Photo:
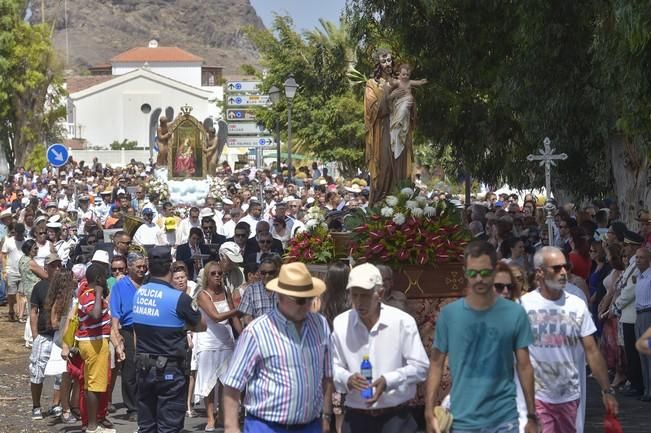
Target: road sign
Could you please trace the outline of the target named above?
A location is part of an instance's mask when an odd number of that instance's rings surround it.
[[[266,105],[270,103],[269,96],[267,95],[229,95],[227,98],[227,102],[229,106],[255,106]]]
[[[47,158],[49,164],[56,168],[64,166],[68,161],[69,157],[69,153],[68,149],[65,145],[56,143],[49,146],[46,152]]]
[[[228,135],[242,135],[257,134],[265,132],[264,126],[254,122],[239,122],[235,123],[228,123]]]
[[[226,85],[226,90],[229,92],[255,92],[259,91],[259,88],[262,83],[259,81],[228,81]]]
[[[245,109],[226,109],[226,117],[228,121],[251,121],[256,120],[255,113],[251,110]]]
[[[230,147],[245,147],[249,148],[256,147],[272,147],[276,146],[275,140],[271,136],[253,137],[244,136],[240,137],[235,136],[231,137],[228,137],[227,145]]]

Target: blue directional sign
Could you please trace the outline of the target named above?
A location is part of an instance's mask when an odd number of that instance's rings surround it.
[[[64,166],[68,161],[70,155],[68,150],[66,146],[62,144],[57,143],[49,146],[46,152],[48,162],[52,167],[58,168]]]

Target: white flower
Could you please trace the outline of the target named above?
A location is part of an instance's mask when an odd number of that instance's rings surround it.
[[[383,207],[380,212],[381,212],[381,215],[385,217],[392,217],[394,213],[394,212],[393,208],[389,207]]]
[[[428,217],[432,217],[436,215],[436,210],[435,208],[430,206],[426,206],[423,210],[424,214]]]
[[[405,206],[409,209],[413,209],[412,210],[418,207],[418,203],[414,200],[408,200],[405,202]]]
[[[311,219],[306,222],[306,227],[308,230],[312,230],[317,227],[319,223],[315,220]]]
[[[400,213],[396,213],[393,218],[393,222],[397,224],[398,225],[403,225],[406,219],[404,214]]]
[[[422,217],[424,213],[423,209],[422,209],[418,207],[411,209],[411,215],[417,218],[421,218]]]
[[[410,197],[414,194],[414,190],[410,188],[406,187],[408,188],[403,188],[400,192],[401,195],[405,196]]]
[[[393,207],[397,205],[399,201],[398,198],[392,195],[390,195],[385,198],[385,201],[388,206]]]
[[[427,197],[421,195],[421,196],[416,197],[416,200],[419,206],[422,208],[426,206],[428,201],[427,198]]]

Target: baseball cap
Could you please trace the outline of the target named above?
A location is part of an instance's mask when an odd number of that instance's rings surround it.
[[[237,263],[243,263],[243,258],[241,254],[241,250],[239,246],[234,242],[228,241],[230,242],[225,242],[220,246],[219,251],[219,255],[226,255],[232,262]]]
[[[142,210],[142,215],[153,215],[153,213],[154,213],[152,208],[147,207]]]
[[[46,257],[44,261],[45,265],[48,265],[54,262],[58,261],[62,261],[60,257],[55,253],[51,253]]]
[[[365,263],[355,267],[351,270],[346,288],[349,289],[356,287],[368,290],[372,290],[378,285],[383,285],[383,279],[379,270],[377,267],[369,263]]]
[[[166,261],[172,261],[171,249],[167,246],[156,246],[151,248],[149,252],[149,257],[151,260]]]

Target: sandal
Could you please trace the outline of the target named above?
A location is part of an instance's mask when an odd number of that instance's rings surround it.
[[[105,428],[109,429],[113,428],[114,424],[108,418],[104,418],[102,419],[97,421],[98,424]]]
[[[67,424],[73,424],[77,422],[78,420],[73,413],[69,410],[64,412],[60,415],[60,419],[62,423]]]
[[[186,417],[191,418],[197,417],[197,414],[195,410],[193,409],[189,410],[187,410],[185,414]]]

